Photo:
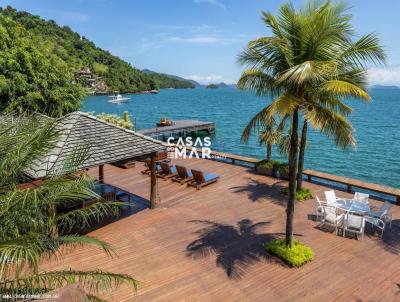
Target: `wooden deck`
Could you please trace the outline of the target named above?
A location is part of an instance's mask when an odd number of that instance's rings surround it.
[[[209,160],[173,160],[187,166],[220,174],[221,180],[199,191],[167,181],[158,180],[159,206],[156,210],[145,210],[96,230],[90,234],[112,244],[117,256],[111,259],[92,247],[78,248],[61,260],[45,263],[43,269],[71,268],[88,270],[98,269],[133,275],[142,283],[136,295],[124,286],[114,294],[114,301],[361,301],[400,301],[400,219],[400,207],[395,206],[392,212],[394,219],[392,229],[387,232],[382,240],[375,235],[367,234],[362,241],[341,237],[319,229],[313,218],[315,203],[311,200],[296,204],[295,217],[295,231],[297,239],[312,247],[315,252],[315,260],[299,269],[289,268],[265,253],[261,244],[282,234],[285,229],[285,198],[278,192],[283,183],[271,178],[254,174],[251,169]],[[138,163],[135,168],[125,170],[112,166],[105,166],[105,181],[148,199],[149,195],[150,178],[138,172],[144,167]],[[306,186],[321,197],[326,187],[304,182]],[[344,192],[336,192],[340,196],[350,196]],[[97,170],[92,170],[93,175],[97,175]],[[382,202],[373,201],[377,206]]]

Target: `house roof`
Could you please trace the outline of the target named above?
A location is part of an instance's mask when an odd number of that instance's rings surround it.
[[[62,170],[64,163],[80,148],[88,148],[89,156],[77,169],[82,169],[133,158],[149,155],[154,152],[165,150],[165,147],[162,142],[104,121],[83,112],[74,112],[57,120],[57,129],[60,130],[60,135],[54,149],[45,156],[34,161],[33,165],[26,171],[27,175],[35,179],[54,174]]]

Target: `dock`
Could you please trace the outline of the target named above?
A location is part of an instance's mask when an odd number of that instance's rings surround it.
[[[209,134],[215,133],[215,122],[208,122],[196,120],[178,120],[173,122],[175,123],[170,126],[165,126],[139,130],[138,133],[155,138],[162,136],[174,136],[172,135],[186,136],[187,133],[195,132],[196,133],[202,131],[206,132]]]

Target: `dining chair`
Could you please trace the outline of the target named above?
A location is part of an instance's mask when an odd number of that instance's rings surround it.
[[[369,216],[364,216],[366,222],[370,223],[371,225],[379,229],[380,231],[380,236],[382,239],[384,231],[386,227],[386,225],[385,221],[375,217]]]
[[[338,198],[336,196],[334,190],[330,190],[332,191],[325,191],[325,195],[326,199],[328,205],[335,205],[336,202]]]
[[[387,225],[389,222],[389,228],[391,228],[392,216],[390,212],[390,210],[393,206],[393,204],[387,201],[385,201],[378,211],[371,211],[369,212],[369,216],[383,220]]]
[[[355,215],[350,213],[346,213],[344,220],[343,231],[343,237],[345,237],[346,232],[350,232],[356,234],[356,237],[359,233],[361,235],[361,239],[363,239],[364,234],[365,220],[363,216]]]
[[[329,225],[334,227],[336,236],[338,233],[338,229],[342,226],[343,222],[344,214],[340,214],[339,215],[338,210],[339,209],[334,206],[330,205],[322,205],[321,208],[323,212],[322,218],[321,219],[320,228],[325,225]]]
[[[359,192],[355,192],[354,197],[353,199],[357,201],[363,202],[365,203],[369,203],[369,194]]]
[[[324,209],[325,204],[326,206],[326,202],[321,201],[317,195],[316,196],[316,200],[317,204],[316,211],[316,219],[320,222],[325,212]]]

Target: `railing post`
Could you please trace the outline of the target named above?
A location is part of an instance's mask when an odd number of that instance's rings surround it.
[[[351,193],[352,191],[352,185],[348,184],[347,185],[347,192]]]

